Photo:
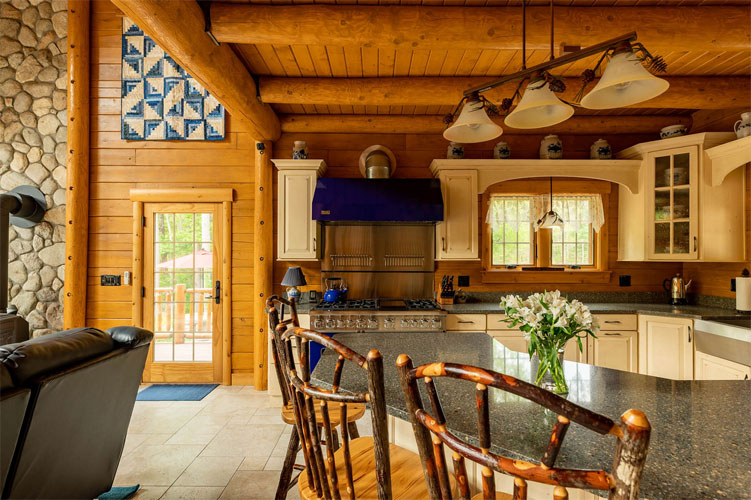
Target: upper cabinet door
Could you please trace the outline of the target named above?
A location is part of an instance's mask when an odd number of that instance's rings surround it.
[[[478,209],[477,172],[473,170],[443,170],[439,175],[443,197],[444,209],[444,221],[436,225],[436,260],[470,260],[479,258],[478,247]]]
[[[278,247],[277,251],[279,260],[318,260],[318,222],[312,219],[312,201],[317,178],[316,171],[294,170],[280,170],[278,178]]]
[[[650,153],[648,157],[648,185],[646,213],[647,217],[647,246],[650,259],[661,260],[697,260],[699,247],[698,236],[698,146],[679,148]]]

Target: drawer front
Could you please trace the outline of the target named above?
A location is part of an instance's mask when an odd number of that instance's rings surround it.
[[[519,324],[515,327],[511,327],[510,324],[503,322],[508,317],[504,314],[487,314],[487,331],[498,331],[502,332],[509,331],[519,331]]]
[[[599,320],[600,330],[607,331],[628,331],[637,331],[637,315],[621,314],[606,314],[602,315],[594,315]]]
[[[483,314],[447,314],[446,329],[449,331],[486,331],[486,316]]]

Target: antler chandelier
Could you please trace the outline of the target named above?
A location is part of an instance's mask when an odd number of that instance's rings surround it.
[[[466,143],[483,142],[500,136],[504,130],[489,117],[504,113],[504,124],[511,128],[530,129],[548,127],[562,122],[574,115],[574,107],[593,109],[609,109],[627,106],[651,99],[665,92],[669,86],[668,82],[651,74],[647,68],[657,72],[665,72],[667,65],[661,57],[653,55],[639,42],[635,31],[562,56],[554,58],[554,4],[550,1],[551,26],[550,35],[550,60],[530,68],[526,68],[526,0],[523,0],[522,51],[522,69],[515,73],[467,90],[454,111],[443,118],[447,126],[443,134],[447,140]],[[585,70],[581,75],[582,85],[573,102],[566,102],[555,95],[566,91],[566,86],[562,79],[549,72],[554,68],[594,55],[602,53],[594,68]],[[515,79],[519,81],[513,96],[503,99],[499,106],[494,105],[481,94]],[[584,91],[594,79],[606,61],[605,69],[595,87],[584,96]]]

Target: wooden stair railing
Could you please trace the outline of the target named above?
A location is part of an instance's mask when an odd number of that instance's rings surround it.
[[[403,392],[423,465],[423,470],[431,499],[452,500],[443,446],[447,445],[453,452],[454,474],[461,499],[470,500],[470,489],[466,470],[465,457],[481,466],[482,493],[472,498],[488,500],[504,499],[523,500],[527,499],[527,480],[556,486],[552,497],[556,500],[568,499],[567,487],[609,491],[609,500],[630,500],[638,497],[639,480],[646,458],[651,429],[648,419],[641,410],[631,409],[622,414],[620,424],[529,383],[501,373],[472,366],[444,363],[425,364],[414,368],[410,356],[403,354],[396,360]],[[558,414],[547,447],[539,463],[511,459],[491,452],[491,440],[488,397],[489,386],[517,395]],[[618,438],[612,471],[556,468],[554,464],[571,421],[600,434],[610,434]],[[478,446],[474,446],[453,435],[447,428],[444,414],[433,380],[437,377],[447,377],[475,382],[475,404],[478,415]],[[514,476],[513,496],[495,491],[494,471]],[[421,378],[424,382],[432,414],[424,410],[417,382]]]
[[[271,350],[274,361],[276,377],[279,383],[283,404],[281,415],[283,422],[296,427],[291,434],[275,497],[276,500],[285,500],[289,489],[297,483],[298,477],[292,478],[294,470],[303,470],[304,466],[295,463],[298,454],[301,450],[301,441],[298,434],[295,417],[295,412],[290,393],[289,382],[284,372],[283,354],[279,352],[283,345],[273,333],[277,326],[299,328],[299,322],[295,300],[288,300],[273,295],[267,301],[267,311],[272,345]],[[340,424],[340,415],[345,417],[347,435],[354,439],[360,437],[356,422],[364,416],[366,407],[361,403],[347,404],[344,413],[331,415],[329,420],[334,427]],[[335,450],[339,448],[338,433],[334,430],[331,436],[327,436],[322,442]],[[322,431],[323,424],[320,405],[316,407],[319,431]],[[289,319],[283,319],[285,306],[289,308],[290,314]]]
[[[306,500],[321,499],[420,499],[429,497],[422,476],[419,455],[389,443],[388,434],[382,357],[377,350],[371,350],[366,358],[341,343],[321,333],[294,325],[295,321],[291,319],[286,321],[277,321],[273,334],[277,342],[279,359],[293,405],[297,434],[301,437],[303,454],[306,464],[305,473],[300,475],[298,482],[301,497]],[[312,384],[308,364],[309,342],[317,342],[338,357],[334,370],[331,390]],[[353,438],[346,423],[351,405],[369,403],[374,437]],[[364,393],[339,392],[343,368],[347,363],[367,371],[368,391]],[[341,447],[327,446],[325,458],[318,430],[322,425],[323,436],[330,444],[334,438],[335,427],[332,417],[337,409],[342,438]],[[293,340],[297,347],[299,368],[294,363]]]

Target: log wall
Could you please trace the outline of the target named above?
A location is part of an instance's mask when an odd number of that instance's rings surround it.
[[[120,139],[120,92],[121,12],[108,1],[98,0],[92,3],[91,34],[91,141],[88,291],[86,311],[87,325],[103,328],[131,323],[131,286],[101,287],[99,281],[100,274],[121,274],[132,267],[132,250],[133,212],[129,194],[131,188],[232,187],[235,192],[235,201],[232,205],[232,316],[231,320],[233,383],[251,384],[253,368],[253,299],[253,264],[254,142],[248,133],[236,130],[231,117],[227,117],[225,140],[206,142],[170,141],[124,141]]]
[[[323,158],[328,164],[327,177],[361,177],[357,166],[359,156],[366,147],[375,144],[386,145],[394,151],[397,161],[396,177],[432,178],[428,167],[432,159],[445,158],[447,143],[440,135],[380,134],[323,134],[285,133],[275,144],[275,158],[290,158],[294,140],[307,140],[310,158]],[[610,282],[598,284],[566,284],[553,282],[528,284],[494,284],[482,283],[482,264],[476,261],[440,262],[436,265],[436,290],[443,274],[469,275],[471,286],[464,289],[469,292],[488,291],[519,291],[557,288],[566,291],[662,291],[662,281],[683,269],[681,263],[629,263],[617,262],[617,222],[618,188],[611,191],[608,213],[608,242],[609,268],[612,272]],[[274,283],[276,293],[284,291],[280,283],[288,266],[297,265],[302,267],[309,285],[305,290],[320,289],[320,264],[316,262],[275,262]],[[509,143],[513,158],[537,158],[541,136],[529,135],[504,135],[500,138]],[[565,158],[588,158],[590,145],[600,137],[592,135],[561,135]],[[615,152],[638,143],[654,139],[654,135],[636,134],[605,135]],[[494,141],[465,146],[465,158],[491,158]],[[618,287],[618,277],[621,273],[631,275],[632,286],[628,288]],[[478,211],[482,219],[483,209]]]

